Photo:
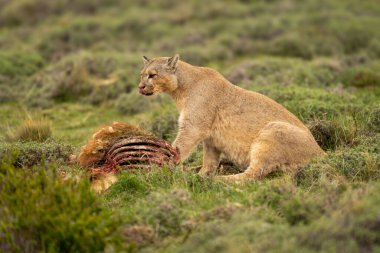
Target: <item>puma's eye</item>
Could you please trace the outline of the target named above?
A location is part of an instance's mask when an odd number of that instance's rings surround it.
[[[157,76],[157,74],[150,74],[149,73],[148,78],[153,78]]]

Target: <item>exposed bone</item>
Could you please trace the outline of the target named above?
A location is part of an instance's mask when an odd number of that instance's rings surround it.
[[[116,163],[120,163],[120,160],[126,158],[134,159],[139,158],[155,159],[159,159],[162,161],[168,161],[169,159],[168,157],[163,155],[159,153],[147,152],[142,153],[137,151],[133,151],[135,152],[131,152],[118,154],[112,158]]]
[[[106,152],[104,157],[98,167],[90,169],[93,178],[98,178],[105,174],[123,171],[129,171],[144,168],[151,168],[155,165],[160,166],[171,163],[173,164],[177,164],[179,160],[179,154],[170,144],[165,141],[152,136],[132,136],[127,138],[123,138],[115,142]]]
[[[132,144],[136,145],[141,144],[146,144],[146,146],[155,146],[159,148],[163,148],[166,151],[170,152],[170,154],[174,155],[177,153],[173,148],[171,145],[164,141],[154,137],[148,136],[134,136],[129,138],[123,139],[114,144],[111,148],[108,153],[112,153],[116,149],[120,147],[132,145]]]
[[[137,151],[141,153],[142,151],[146,151],[148,154],[149,152],[156,153],[162,153],[169,157],[174,156],[167,150],[162,150],[162,148],[159,148],[154,146],[140,145],[135,145],[131,146],[126,146],[120,147],[116,149],[112,152],[108,152],[107,156],[110,158],[113,158],[116,154],[120,153],[131,152]]]

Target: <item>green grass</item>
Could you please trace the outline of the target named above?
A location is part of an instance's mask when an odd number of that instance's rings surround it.
[[[376,252],[380,250],[379,226],[380,132],[380,31],[380,5],[377,0],[353,1],[326,0],[320,1],[253,1],[205,2],[198,0],[175,2],[167,0],[148,1],[122,0],[103,1],[31,0],[12,1],[0,0],[0,251],[9,252],[341,252]],[[149,57],[173,55],[178,52],[182,59],[192,64],[215,68],[237,86],[262,93],[276,100],[304,121],[328,155],[292,173],[276,173],[260,181],[237,185],[198,176],[192,169],[202,164],[202,147],[198,146],[185,165],[191,171],[184,171],[179,167],[158,168],[133,174],[125,171],[111,188],[102,194],[95,194],[90,191],[89,177],[84,169],[70,162],[70,155],[79,151],[98,127],[116,121],[125,121],[141,127],[168,141],[173,141],[177,131],[178,112],[168,96],[143,97],[136,94],[143,54]],[[48,125],[33,127],[22,126],[25,119],[45,119]]]

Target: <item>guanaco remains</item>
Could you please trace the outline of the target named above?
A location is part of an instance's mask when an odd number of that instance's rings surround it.
[[[180,114],[178,122],[179,130],[173,146],[179,149],[181,161],[186,160],[192,151],[199,143],[203,141],[203,164],[199,173],[205,175],[214,175],[219,163],[220,155],[222,154],[239,166],[247,169],[243,172],[235,175],[222,176],[222,178],[235,180],[248,179],[258,179],[276,170],[291,170],[308,162],[312,159],[324,154],[307,127],[294,115],[275,101],[261,94],[243,89],[231,83],[215,70],[210,68],[194,66],[179,60],[178,54],[173,57],[162,57],[151,59],[143,56],[144,66],[141,72],[141,81],[139,85],[139,92],[147,96],[162,92],[169,94],[174,100]]]

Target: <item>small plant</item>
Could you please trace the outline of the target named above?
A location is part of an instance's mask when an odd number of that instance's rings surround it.
[[[376,132],[380,132],[380,108],[375,108],[371,113],[369,119],[369,125],[370,129]]]
[[[70,156],[73,152],[73,147],[69,145],[52,141],[48,141],[43,143],[33,142],[20,142],[4,143],[0,143],[0,163],[8,160],[16,167],[30,167],[36,165],[46,164],[50,163],[59,164],[65,164],[70,160]]]
[[[308,126],[315,139],[322,149],[327,150],[335,149],[341,146],[349,146],[354,144],[357,136],[357,130],[355,124],[344,124],[336,120],[329,120],[315,119],[309,122]]]
[[[345,71],[342,75],[342,81],[345,85],[350,86],[358,87],[360,88],[367,87],[371,87],[369,86],[375,87],[380,85],[380,74],[377,73],[377,71],[363,68],[355,68]]]
[[[178,117],[178,113],[175,111],[173,107],[171,107],[164,110],[159,111],[154,113],[149,120],[145,121],[144,121],[139,125],[143,128],[152,133],[159,138],[161,138],[165,140],[174,140],[176,133]]]
[[[335,126],[333,126],[331,122],[327,121],[316,120],[310,124],[309,123],[309,128],[315,139],[322,149],[327,149],[335,147],[337,143],[338,139],[336,134],[336,130]]]
[[[3,76],[12,77],[14,78],[22,76],[28,76],[34,73],[40,69],[44,65],[44,61],[40,55],[34,52],[8,52],[2,51],[0,54],[0,77]]]
[[[14,129],[9,129],[8,133],[7,133],[6,138],[8,141],[12,141],[29,142],[27,141],[43,142],[50,138],[52,135],[52,128],[50,122],[44,119],[32,120],[34,119],[27,119],[19,126]]]
[[[115,104],[119,112],[124,114],[131,115],[143,112],[144,111],[149,108],[150,104],[151,104],[149,100],[145,98],[144,98],[139,94],[137,92],[132,91],[131,93],[125,94],[120,95]]]
[[[144,223],[150,224],[155,227],[157,232],[159,236],[165,237],[171,235],[177,235],[181,233],[183,229],[181,225],[184,220],[189,216],[189,211],[183,207],[191,205],[191,197],[188,191],[180,189],[172,189],[171,191],[163,193],[154,192],[149,194],[145,199],[146,203],[145,205],[140,205],[141,207],[145,206],[149,206],[149,208],[141,208],[139,211]]]
[[[307,59],[311,59],[313,55],[312,49],[305,39],[297,35],[290,34],[285,36],[279,37],[274,40],[272,44],[272,46],[269,50],[269,53],[276,55],[295,57],[297,57]]]
[[[31,170],[21,170],[3,162],[0,166],[0,251],[5,252],[102,252],[109,243],[118,244],[119,240],[116,232],[119,223],[116,215],[105,208],[100,200],[91,192],[89,181],[64,180],[60,177],[56,168],[50,166],[36,167]]]
[[[380,136],[377,135],[373,137],[368,137],[360,136],[361,141],[355,147],[349,148],[345,147],[339,149],[334,152],[328,152],[328,155],[309,164],[305,167],[299,170],[295,175],[295,180],[298,185],[303,185],[307,186],[318,185],[318,183],[326,179],[326,178],[331,181],[343,182],[344,180],[348,180],[358,182],[365,182],[373,180],[378,180],[380,177],[379,167],[380,161],[379,149],[380,151],[379,140]]]
[[[156,239],[156,235],[153,228],[151,226],[145,225],[133,225],[123,229],[123,235],[126,236],[127,243],[132,245],[136,245],[137,247],[141,247],[146,246],[153,243]]]

